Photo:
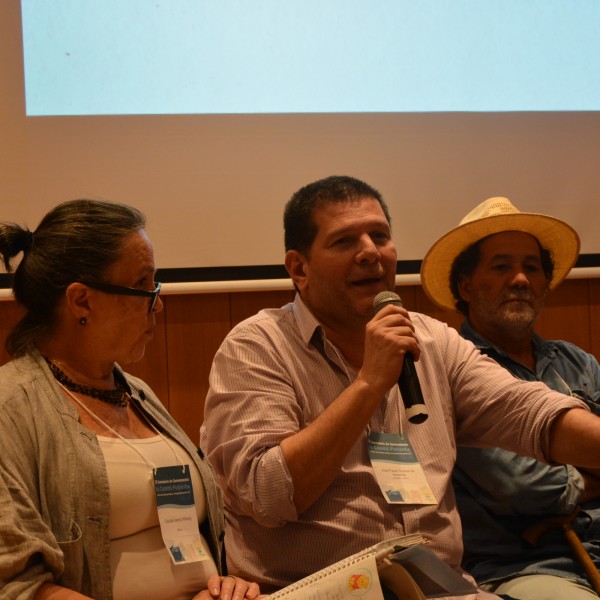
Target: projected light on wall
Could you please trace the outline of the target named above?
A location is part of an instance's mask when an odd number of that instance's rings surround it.
[[[600,3],[594,0],[452,0],[372,0],[320,0],[247,2],[228,0],[186,0],[149,2],[145,0],[54,0],[50,2],[22,0],[27,115],[56,115],[381,112],[464,111],[587,111],[600,109],[600,80],[596,63],[600,55]]]

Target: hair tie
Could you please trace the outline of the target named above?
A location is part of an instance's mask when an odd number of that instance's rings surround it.
[[[34,234],[30,230],[26,229],[24,230],[23,231],[23,252],[27,252],[32,248],[34,241]]]

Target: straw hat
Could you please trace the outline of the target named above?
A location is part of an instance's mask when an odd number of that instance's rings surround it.
[[[424,258],[421,268],[421,282],[426,293],[433,302],[444,308],[455,309],[455,300],[450,288],[450,275],[453,262],[459,254],[476,242],[492,234],[508,231],[519,231],[531,234],[536,237],[542,247],[550,251],[554,262],[554,271],[552,280],[549,285],[550,289],[554,288],[564,279],[575,263],[579,253],[580,243],[579,236],[573,228],[559,219],[541,214],[520,212],[507,198],[495,197],[484,201],[463,218],[458,227],[451,230],[434,243]]]

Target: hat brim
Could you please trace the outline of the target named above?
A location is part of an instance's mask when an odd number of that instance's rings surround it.
[[[443,308],[455,309],[455,300],[450,288],[450,272],[456,257],[474,243],[490,235],[508,231],[518,231],[528,233],[537,238],[542,247],[550,251],[554,264],[553,276],[549,285],[550,289],[556,287],[567,275],[575,263],[579,254],[580,244],[579,236],[573,228],[559,219],[546,215],[531,213],[515,213],[486,217],[460,225],[443,236],[430,248],[422,262],[421,271],[421,283],[427,295],[434,303]]]

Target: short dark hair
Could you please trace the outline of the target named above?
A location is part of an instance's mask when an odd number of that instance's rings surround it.
[[[469,304],[460,296],[459,286],[463,278],[472,276],[480,261],[481,255],[481,245],[490,236],[486,236],[471,245],[458,255],[453,262],[450,274],[449,283],[450,289],[454,297],[456,309],[465,316],[468,316]],[[554,262],[551,253],[548,249],[542,247],[539,241],[534,237],[539,248],[542,269],[549,283],[552,279],[554,270]]]
[[[145,228],[145,217],[140,211],[127,205],[98,200],[79,199],[61,203],[46,214],[34,232],[13,223],[0,223],[0,255],[7,270],[11,271],[11,259],[22,252],[23,256],[14,273],[12,287],[16,301],[26,309],[26,314],[9,335],[6,344],[7,351],[13,356],[19,356],[32,351],[40,339],[49,331],[53,324],[57,305],[71,283],[79,281],[101,281],[104,273],[119,257],[125,236]]]
[[[317,227],[313,219],[314,209],[333,203],[345,203],[366,198],[372,198],[378,201],[390,226],[391,220],[388,208],[381,195],[376,189],[357,179],[347,176],[331,176],[306,185],[296,192],[295,192],[285,206],[284,215],[284,236],[285,250],[297,250],[307,256],[317,234]]]

